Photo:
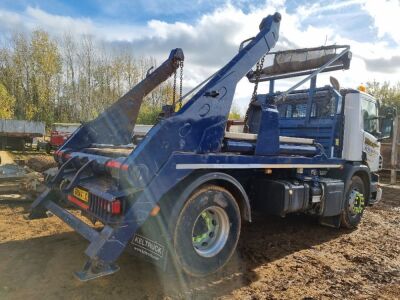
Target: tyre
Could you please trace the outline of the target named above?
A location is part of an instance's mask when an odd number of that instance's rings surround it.
[[[230,192],[223,188],[213,185],[207,185],[202,187],[192,194],[184,204],[178,214],[173,228],[172,239],[174,254],[178,266],[187,274],[191,276],[200,277],[208,275],[215,272],[220,269],[228,262],[235,250],[238,242],[241,226],[241,220],[240,211],[237,202]]]
[[[357,176],[352,176],[351,183],[347,192],[346,193],[346,198],[344,204],[344,208],[342,212],[341,219],[341,223],[342,227],[348,228],[352,229],[357,227],[360,222],[365,208],[366,190],[363,180]]]

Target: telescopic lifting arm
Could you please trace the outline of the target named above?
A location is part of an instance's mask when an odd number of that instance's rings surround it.
[[[108,144],[121,145],[131,143],[132,132],[138,116],[139,110],[145,96],[153,90],[160,84],[165,81],[177,70],[180,62],[184,60],[184,55],[182,49],[178,48],[171,51],[168,59],[136,85],[111,106],[107,109],[97,118],[83,125],[64,145],[61,149],[77,149],[87,147],[94,143],[99,144]]]

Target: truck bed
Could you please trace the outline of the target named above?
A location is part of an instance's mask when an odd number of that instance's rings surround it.
[[[45,134],[45,122],[40,122],[21,120],[12,120],[0,119],[0,135],[3,136],[27,137],[39,137]]]

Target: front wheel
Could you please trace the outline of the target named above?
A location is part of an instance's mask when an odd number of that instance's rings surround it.
[[[347,192],[343,210],[341,217],[341,223],[343,227],[352,229],[357,227],[361,220],[365,207],[366,191],[363,180],[357,176],[352,176],[351,183]]]
[[[192,276],[205,276],[215,272],[224,266],[230,259],[236,248],[240,233],[241,223],[240,211],[237,202],[230,192],[223,188],[213,185],[208,185],[201,188],[191,195],[182,208],[178,215],[174,230],[173,239],[173,245],[177,261],[180,267],[188,274]]]

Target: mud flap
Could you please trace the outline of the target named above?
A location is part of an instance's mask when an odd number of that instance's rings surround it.
[[[323,202],[323,208],[322,215],[323,219],[331,217],[333,221],[338,214],[340,220],[340,215],[344,207],[345,196],[344,183],[342,180],[333,179],[329,178],[321,178],[320,181],[323,186],[324,193]]]
[[[341,215],[336,215],[338,216],[320,217],[319,219],[319,223],[322,225],[335,228],[340,228],[341,222]]]
[[[167,233],[166,227],[161,217],[150,217],[135,234],[127,246],[126,250],[130,253],[144,260],[152,263],[163,270],[167,272],[169,260],[170,262],[169,239]]]

